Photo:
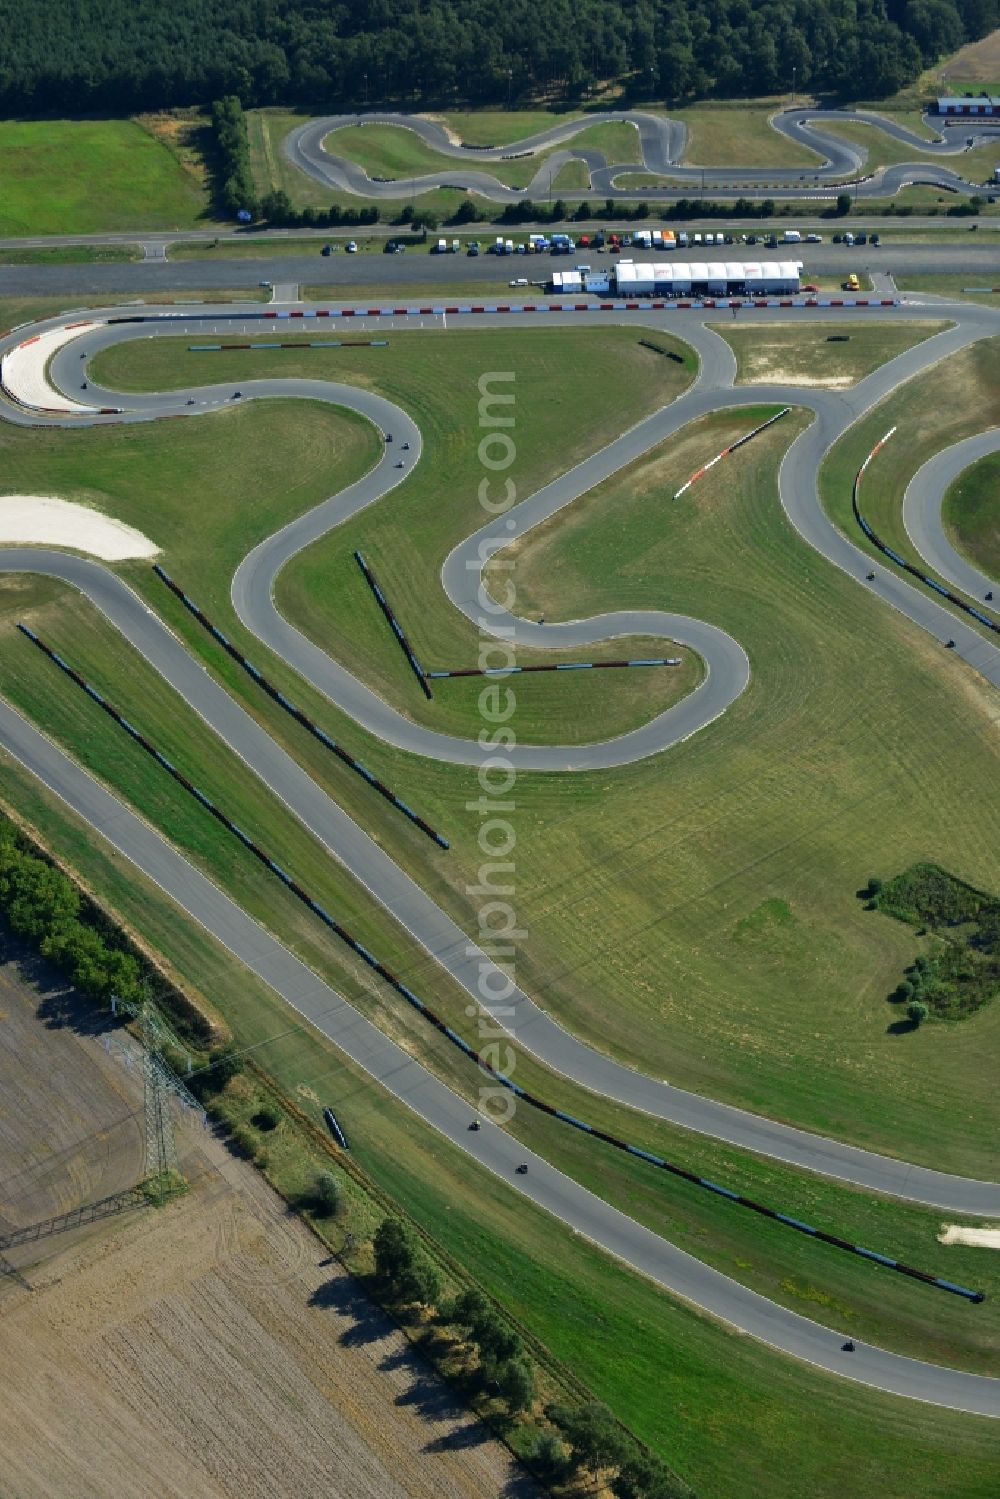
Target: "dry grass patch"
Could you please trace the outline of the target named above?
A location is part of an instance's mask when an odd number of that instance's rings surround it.
[[[718,327],[714,330],[729,343],[737,357],[737,383],[751,384],[780,382],[837,389],[850,387],[883,364],[948,326],[945,322],[882,323],[844,323],[831,321],[792,326],[754,323],[752,327]]]

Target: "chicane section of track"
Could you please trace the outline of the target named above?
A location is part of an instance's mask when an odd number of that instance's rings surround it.
[[[422,891],[188,655],[175,638],[111,572],[83,559],[24,549],[2,554],[1,568],[50,571],[81,588],[227,743],[235,746],[249,765],[429,954],[455,978],[479,1006],[483,972],[504,977],[455,922]],[[516,987],[508,998],[518,1042],[552,1067],[597,1093],[689,1128],[867,1187],[957,1211],[988,1214],[1000,1213],[1000,1186],[960,1179],[879,1156],[752,1115],[636,1073],[576,1039]],[[323,692],[379,736],[410,752],[479,764],[483,751],[405,720],[283,620],[274,607],[271,588],[278,569],[304,546],[399,481],[383,459],[368,477],[290,524],[252,553],[237,572],[233,598],[246,626]],[[774,399],[783,405],[802,396],[793,389],[734,391],[735,359],[730,347],[698,322],[687,325],[702,356],[702,377],[695,389],[508,513],[512,540],[696,416],[723,406]],[[653,612],[608,616],[570,626],[536,625],[491,611],[493,624],[512,630],[514,641],[541,645],[589,643],[610,633],[660,630],[664,617]],[[258,395],[298,393],[348,403],[384,427],[387,420],[418,444],[420,436],[407,417],[367,391],[288,379],[245,387]],[[815,408],[817,420],[795,446],[818,434],[809,481],[827,446],[867,406],[863,397],[812,391],[802,400]],[[474,621],[480,616],[481,536],[477,533],[448,557],[442,576],[448,593]],[[631,742],[630,758],[656,752],[681,737],[676,721],[664,738],[662,715],[639,734],[660,727],[650,738],[621,737],[610,748]],[[142,404],[126,420],[186,411],[186,391],[164,396],[113,397]],[[149,337],[147,326],[126,323],[86,335],[91,349],[120,337]],[[933,361],[919,352],[925,343],[892,363],[900,379]],[[829,533],[818,549],[840,543],[859,570],[866,560],[828,522]],[[548,747],[545,769],[574,769],[580,756]],[[941,355],[979,335],[971,324],[940,346]],[[69,369],[78,369],[78,355],[67,349],[60,357]],[[890,577],[885,596],[903,608],[912,589],[892,598]],[[239,584],[251,563],[254,585],[241,594]],[[201,398],[224,400],[217,387]],[[376,704],[378,717],[368,717],[368,698]],[[932,627],[936,618],[923,612],[921,621]]]
[[[903,500],[903,522],[910,539],[920,556],[947,581],[973,598],[985,600],[1000,590],[1000,579],[992,578],[974,566],[956,550],[946,536],[942,522],[942,503],[945,493],[969,466],[1000,450],[1000,428],[974,435],[934,456],[917,471],[908,484]]]
[[[863,1360],[856,1361],[856,1353],[844,1358],[831,1342],[837,1335],[773,1306],[705,1268],[692,1261],[699,1275],[709,1277],[714,1294],[690,1297],[725,1316],[726,1297],[730,1308],[734,1307],[733,1296],[740,1302],[739,1315],[727,1317],[732,1321],[770,1342],[835,1371],[864,1379],[875,1385],[917,1398],[929,1399],[958,1408],[975,1410],[991,1414],[1000,1413],[1000,1402],[997,1394],[998,1382],[922,1364],[876,1350],[861,1349],[865,1356]],[[186,888],[185,879],[190,880],[194,873],[175,851],[168,849],[161,839],[100,788],[65,756],[34,730],[13,710],[4,705],[2,715],[5,742],[10,749],[66,800],[98,827],[110,828],[107,817],[102,820],[88,815],[87,805],[97,792],[119,810],[113,821],[117,826],[109,831],[109,836],[122,848],[123,814],[140,833],[138,851],[141,856],[134,860],[149,871],[149,865],[154,866],[165,857],[172,858],[187,872],[180,882],[181,897]],[[597,1210],[602,1219],[601,1231],[589,1235],[615,1253],[622,1253],[616,1245],[616,1228],[620,1221],[628,1226],[626,1236],[630,1250],[621,1256],[638,1267],[648,1269],[663,1282],[663,1276],[645,1262],[645,1257],[639,1250],[639,1242],[645,1237],[652,1240],[656,1248],[657,1264],[661,1265],[665,1250],[675,1257],[676,1253],[654,1235],[650,1235],[626,1218],[607,1208],[605,1204],[598,1204]],[[973,1195],[983,1201],[990,1190],[990,1184],[965,1182],[936,1173],[923,1172],[920,1168],[904,1168],[911,1180],[922,1176],[927,1180],[937,1179],[938,1184],[949,1184],[949,1191],[972,1189]],[[56,576],[62,576],[61,566],[73,563],[80,565],[82,559],[63,557],[56,554],[28,553],[21,558],[20,570],[37,568],[42,571],[54,571]],[[580,1190],[544,1163],[538,1162],[539,1169],[553,1185],[557,1201],[563,1201],[567,1192],[578,1197]],[[211,900],[207,900],[191,912],[211,930],[221,935]],[[825,1142],[796,1131],[784,1131],[785,1135],[796,1136],[801,1140],[811,1141],[815,1147],[827,1146],[838,1152],[846,1151],[851,1156],[864,1160],[867,1153],[854,1151],[849,1147],[838,1147],[835,1142]],[[760,1326],[759,1317],[751,1314],[751,1306],[756,1313],[763,1307],[769,1322],[770,1333],[756,1330]],[[750,1126],[754,1123],[766,1125],[767,1121],[754,1121],[753,1116],[743,1115],[738,1111],[730,1110],[726,1113]],[[94,564],[82,564],[101,574],[120,590],[120,581]],[[579,1222],[580,1214],[559,1213],[568,1221],[573,1222],[581,1232],[589,1232]],[[142,419],[149,416],[154,408],[141,412],[131,412],[125,419]],[[443,1086],[419,1069],[428,1086],[439,1089]],[[132,595],[134,603],[150,623],[154,618]],[[216,892],[224,907],[230,910],[235,909],[220,892]],[[670,1283],[682,1294],[690,1294],[683,1290],[675,1276]],[[338,1028],[335,1038],[339,1044],[343,1044],[344,1036]],[[816,1169],[827,1169],[817,1166],[817,1154],[814,1148],[812,1166]],[[381,1032],[374,1032],[380,1041],[391,1047]],[[779,1337],[775,1335],[775,1316],[781,1325]],[[899,1169],[904,1163],[884,1162],[887,1166]],[[469,1149],[468,1139],[460,1137],[457,1142]],[[993,1205],[978,1209],[991,1213],[997,1211]],[[14,554],[7,554],[15,567],[19,564]],[[166,398],[167,406],[177,401],[177,396]],[[590,1204],[597,1201],[584,1192],[583,1196]],[[420,1109],[435,1124],[433,1113]],[[789,1325],[795,1325],[795,1336],[790,1338]],[[179,898],[185,909],[190,909],[187,899]],[[761,400],[761,391],[754,391],[755,401]],[[56,424],[63,425],[68,424],[65,419],[55,419]],[[315,987],[320,982],[310,974],[310,980]],[[546,1205],[560,1211],[551,1199]],[[866,1157],[870,1163],[878,1162],[880,1158]],[[261,966],[254,961],[253,966],[260,972]],[[747,1144],[746,1139],[742,1136],[738,1143]],[[974,335],[968,331],[964,342]],[[239,913],[243,920],[249,922],[244,913]],[[181,656],[186,656],[186,652],[179,648]],[[729,1288],[723,1296],[722,1287]],[[263,387],[258,393],[268,393]],[[280,945],[272,943],[273,947],[280,949]],[[882,1190],[896,1190],[892,1186]],[[807,1336],[814,1341],[807,1344]],[[135,857],[130,851],[128,857]],[[878,1365],[877,1371],[871,1365]]]
[[[559,189],[562,199],[576,200],[600,193],[612,198],[636,197],[639,189],[617,186],[617,177],[642,171],[670,178],[671,188],[641,188],[641,196],[648,201],[669,200],[695,187],[717,198],[734,198],[754,189],[789,198],[822,198],[849,184],[855,197],[890,196],[909,183],[922,182],[964,192],[980,186],[931,160],[882,167],[860,181],[852,180],[864,165],[865,151],[822,127],[857,122],[879,129],[926,156],[948,158],[964,155],[966,132],[955,145],[944,139],[928,141],[893,120],[873,113],[805,108],[777,112],[770,121],[777,132],[816,151],[822,159],[813,166],[781,168],[679,166],[687,133],[680,121],[639,111],[598,112],[548,128],[502,147],[469,147],[455,142],[441,124],[421,116],[387,112],[336,115],[315,119],[289,132],[281,147],[294,166],[329,187],[373,199],[395,200],[444,187],[471,190],[493,202],[516,203],[548,195],[552,178],[564,164],[574,159],[586,162],[591,178],[587,189]],[[463,165],[423,174],[409,173],[391,182],[372,179],[361,165],[325,149],[328,137],[341,128],[367,124],[391,125],[413,131],[428,148]],[[602,152],[566,144],[589,127],[622,122],[636,127],[642,160],[637,164],[610,164]],[[525,189],[509,188],[492,174],[478,170],[478,164],[537,154],[542,151],[553,151]],[[977,143],[997,137],[983,122],[965,122]]]

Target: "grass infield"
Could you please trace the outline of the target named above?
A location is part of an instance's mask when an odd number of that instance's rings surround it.
[[[972,466],[954,482],[945,495],[942,513],[946,530],[955,546],[991,578],[1000,580],[1000,507],[996,501],[1000,482],[1000,459],[995,455],[990,455]]]

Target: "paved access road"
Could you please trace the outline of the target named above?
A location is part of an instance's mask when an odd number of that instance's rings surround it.
[[[866,152],[832,133],[830,125],[861,123],[877,128],[930,159],[880,168],[851,189],[860,198],[890,197],[907,184],[919,182],[966,193],[980,186],[962,174],[961,161],[970,129],[975,144],[997,139],[995,126],[966,122],[964,131],[928,141],[897,122],[873,113],[816,109],[793,109],[776,113],[771,122],[777,132],[817,152],[816,165],[781,168],[682,166],[687,129],[676,120],[637,111],[599,112],[552,126],[507,145],[484,148],[465,146],[440,124],[418,115],[376,112],[334,115],[313,120],[291,131],[281,145],[293,165],[336,191],[349,192],[370,200],[397,201],[444,187],[468,190],[499,204],[551,198],[553,181],[566,163],[581,159],[588,168],[591,183],[587,189],[556,189],[560,198],[571,201],[592,196],[667,201],[697,189],[723,201],[763,190],[769,195],[793,199],[832,196],[863,168]],[[391,125],[413,131],[431,150],[461,162],[462,166],[385,181],[373,178],[357,163],[335,154],[336,138],[328,139],[337,129],[367,124]],[[608,123],[629,123],[639,132],[640,164],[610,163],[601,151],[568,143],[587,128]],[[550,152],[526,188],[510,188],[481,165]],[[629,186],[628,174],[649,173],[669,179],[670,186]]]
[[[469,1107],[399,1050],[198,873],[149,826],[129,812],[7,705],[0,703],[0,741],[217,937],[397,1096],[484,1164],[589,1237],[681,1294],[779,1348],[885,1389],[963,1409],[1000,1415],[1000,1383],[862,1347],[847,1356],[837,1333],[773,1305],[669,1246],[491,1128],[468,1133]],[[917,347],[847,393],[762,388],[733,392],[733,356],[699,316],[644,311],[627,319],[680,332],[699,347],[702,377],[684,397],[508,513],[517,536],[704,410],[775,399],[813,406],[818,419],[790,448],[781,472],[781,497],[790,518],[810,544],[942,640],[954,635],[960,652],[1000,685],[1000,651],[893,573],[878,567],[874,584],[865,580],[871,565],[827,520],[816,497],[815,476],[822,453],[851,422],[903,379],[993,330],[996,316],[963,306],[949,309],[957,326]],[[113,573],[95,563],[38,548],[4,552],[6,569],[44,571],[84,589],[165,678],[327,844],[434,956],[474,993],[463,965],[464,935],[241,709]],[[748,1115],[635,1074],[590,1051],[519,993],[516,1029],[519,1042],[587,1086],[642,1109],[827,1174],[955,1210],[1000,1214],[1000,1188],[914,1167]],[[233,599],[246,624],[356,717],[406,751],[465,759],[469,748],[391,715],[373,723],[364,690],[309,642],[288,627],[270,602],[270,582],[281,565],[311,540],[400,481],[399,472],[384,458],[369,476],[266,541],[239,569]],[[420,436],[405,414],[370,393],[305,381],[264,381],[243,384],[244,396],[307,395],[347,403],[410,442],[415,461]],[[79,386],[80,356],[113,339],[205,330],[205,324],[174,317],[89,331],[53,359],[52,376],[70,395]],[[116,420],[137,421],[164,414],[201,414],[231,397],[231,389],[207,388],[164,395],[136,396],[90,391],[127,409]],[[464,566],[481,539],[473,536],[446,561],[443,580],[452,598],[467,611],[479,609],[477,571]],[[632,741],[626,760],[666,748],[680,736],[662,714],[652,737]],[[649,630],[646,614],[613,616],[617,628]],[[601,637],[607,620],[580,622],[581,642]],[[571,769],[581,751],[557,751],[548,769]],[[9,419],[47,423],[39,414],[6,409]],[[462,326],[495,326],[498,319],[468,317]],[[528,1159],[528,1176],[513,1177],[513,1165]],[[669,616],[652,617],[660,631],[677,623]],[[511,620],[521,638],[530,639],[530,626]],[[509,315],[518,327],[542,315]],[[899,317],[903,309],[884,309],[869,316]],[[719,637],[705,645],[711,665]],[[816,314],[791,310],[775,316],[808,317]],[[49,419],[57,425],[79,425],[69,417]],[[609,747],[619,757],[627,735]],[[548,313],[545,324],[573,318]],[[609,745],[584,748],[601,756]]]
[[[328,258],[320,256],[321,241],[311,253],[268,256],[266,236],[260,243],[261,257],[225,256],[225,246],[212,258],[177,261],[159,259],[127,264],[63,264],[0,266],[0,297],[58,296],[67,299],[65,306],[103,305],[101,299],[125,296],[140,300],[157,296],[211,300],[211,291],[257,290],[259,281],[333,287],[338,299],[371,296],[372,305],[413,294],[406,289],[439,286],[451,300],[460,286],[468,297],[499,296],[514,276],[525,276],[533,283],[546,283],[552,272],[575,262],[543,256],[498,258],[488,255],[432,255],[417,247],[389,258],[378,249],[348,256],[339,250]],[[902,281],[908,274],[958,273],[968,277],[968,285],[1000,286],[1000,249],[993,235],[968,234],[957,242],[899,244],[886,242],[876,248],[849,248],[829,242],[837,227],[858,227],[858,219],[822,221],[823,244],[786,246],[776,251],[734,245],[709,253],[716,259],[790,255],[803,262],[802,281],[842,279],[851,271],[871,275],[888,269]],[[598,256],[595,265],[614,265],[613,257]],[[477,229],[481,241],[493,235],[493,229]],[[522,240],[527,231],[509,231]],[[745,228],[759,233],[757,224]]]

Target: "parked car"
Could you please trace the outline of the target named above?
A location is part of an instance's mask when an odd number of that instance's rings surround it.
[[[322,245],[321,254],[324,257],[329,257],[332,252],[332,247],[329,243]]]
[[[527,287],[529,284],[527,278],[519,278],[513,279],[509,282],[509,286],[513,288],[520,288]]]
[[[345,248],[346,253],[352,254],[358,252],[358,244],[353,240],[349,240]],[[324,253],[329,253],[329,247],[325,247]]]
[[[806,242],[811,243],[822,243],[822,235],[814,232],[811,232],[806,235]]]

